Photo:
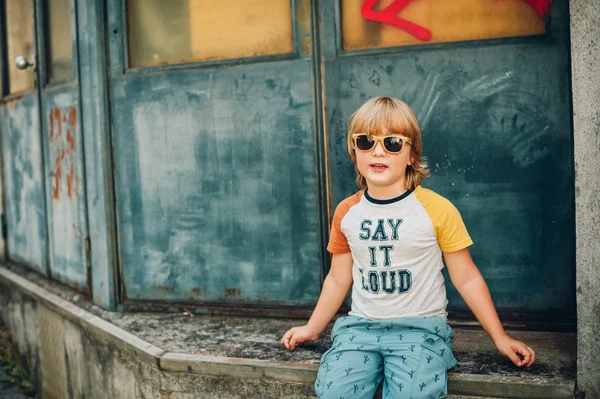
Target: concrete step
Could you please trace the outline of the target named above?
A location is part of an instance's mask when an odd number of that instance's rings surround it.
[[[276,397],[275,390],[284,389],[288,397],[310,397],[320,356],[331,344],[328,333],[319,341],[307,344],[292,352],[285,350],[279,343],[282,334],[289,328],[302,322],[298,320],[251,317],[216,316],[198,314],[192,309],[178,313],[130,313],[108,312],[92,304],[68,288],[11,265],[10,269],[0,266],[0,292],[17,292],[9,295],[5,301],[24,295],[48,308],[58,317],[62,317],[79,326],[85,336],[96,336],[99,340],[123,351],[130,356],[155,367],[162,377],[180,385],[185,375],[220,377],[224,379],[235,378],[245,381],[246,397]],[[574,333],[514,331],[509,334],[523,341],[536,350],[538,360],[530,369],[519,369],[499,353],[482,330],[455,327],[454,353],[459,365],[449,373],[449,398],[537,398],[541,399],[572,398],[575,386],[576,342]],[[250,391],[255,381],[269,381],[269,392]]]

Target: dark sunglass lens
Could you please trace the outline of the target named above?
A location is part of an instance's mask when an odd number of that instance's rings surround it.
[[[374,141],[370,139],[368,135],[358,135],[356,139],[356,145],[359,150],[369,150],[373,147],[374,143]]]
[[[403,146],[403,142],[400,138],[396,137],[388,137],[384,139],[384,145],[386,149],[390,152],[396,153],[401,151]]]

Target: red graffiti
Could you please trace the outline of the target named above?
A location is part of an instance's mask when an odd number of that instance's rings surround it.
[[[547,16],[550,12],[551,4],[553,0],[521,0],[524,1],[532,7],[533,7],[537,14],[543,17]]]
[[[365,19],[392,25],[402,30],[423,41],[430,41],[432,36],[431,31],[423,27],[412,22],[396,16],[403,9],[414,0],[396,0],[381,11],[376,11],[372,9],[380,0],[366,0],[361,7],[361,13]]]
[[[376,11],[372,9],[380,0],[366,0],[361,7],[361,14],[365,19],[392,25],[423,41],[430,41],[432,37],[431,31],[415,23],[399,17],[396,15],[410,4],[413,0],[395,0],[381,11]],[[533,7],[537,14],[543,17],[547,16],[550,12],[550,7],[553,0],[521,0]]]
[[[76,126],[76,108],[72,107],[66,112],[62,112],[58,107],[54,107],[50,112],[49,118],[50,126],[50,146],[53,178],[52,189],[54,199],[59,200],[60,198],[63,173],[63,167],[68,171],[66,177],[67,195],[70,200],[74,194],[78,194],[79,190],[78,178],[76,174],[75,164],[77,159],[74,133]]]

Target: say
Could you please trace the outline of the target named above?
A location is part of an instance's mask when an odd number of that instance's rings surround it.
[[[370,240],[377,241],[398,240],[398,230],[404,219],[378,219],[376,225],[373,230],[373,221],[365,218],[361,223],[360,230],[363,232],[359,234],[359,238],[363,240],[372,239]]]

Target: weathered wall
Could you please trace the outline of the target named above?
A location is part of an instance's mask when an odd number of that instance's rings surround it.
[[[77,6],[78,32],[78,45],[81,92],[86,94],[81,97],[81,122],[87,128],[83,129],[85,161],[85,185],[87,197],[87,206],[91,256],[91,286],[94,302],[111,310],[116,310],[116,257],[115,222],[112,179],[111,137],[108,114],[108,88],[107,83],[105,39],[103,32],[104,26],[102,20],[106,2],[89,2],[84,6]]]
[[[600,328],[600,256],[600,105],[600,44],[600,11],[597,0],[583,0],[571,3],[571,25],[574,143],[576,214],[576,229],[577,287],[576,291],[578,324],[578,388],[585,398],[600,398],[600,345],[597,338],[597,332]]]
[[[29,95],[2,104],[3,111],[0,123],[2,147],[3,179],[5,198],[5,206],[7,230],[6,242],[8,253],[8,258],[26,265],[44,274],[47,270],[47,244],[46,213],[44,197],[44,189],[43,166],[41,161],[42,145],[39,135],[40,127],[38,116],[39,112],[39,103],[34,96]]]
[[[298,383],[261,378],[242,378],[238,376],[198,374],[160,371],[156,357],[162,353],[159,348],[138,339],[138,348],[127,344],[120,337],[116,337],[117,332],[97,327],[102,324],[110,329],[111,325],[74,306],[60,307],[47,306],[16,289],[0,278],[0,317],[10,334],[25,363],[32,372],[37,391],[43,399],[87,398],[121,398],[125,399],[144,398],[168,399],[217,398],[305,398],[314,397],[312,383]],[[66,314],[71,311],[71,318]]]

